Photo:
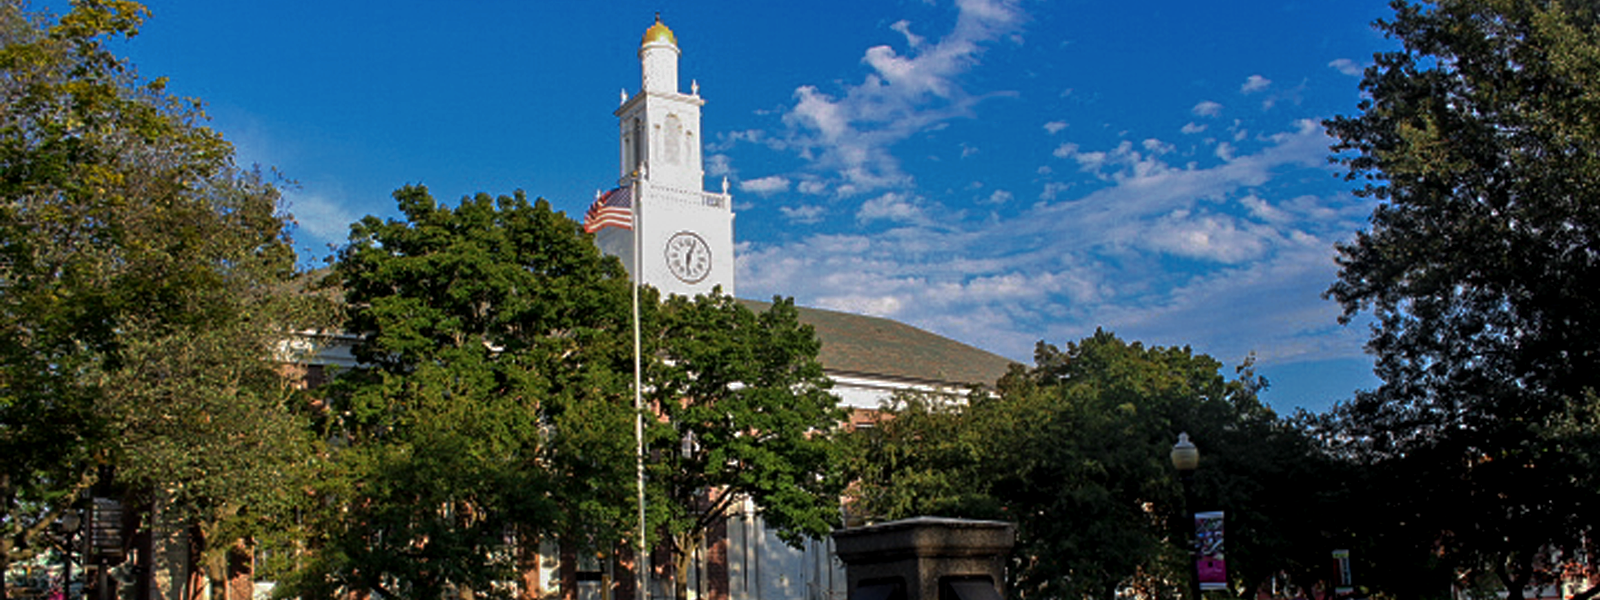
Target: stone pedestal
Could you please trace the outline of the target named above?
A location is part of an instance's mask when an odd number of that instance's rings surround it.
[[[1015,542],[1015,525],[1005,522],[923,517],[842,530],[833,534],[837,554],[846,566],[849,600],[1000,600],[1003,596],[1005,558]]]

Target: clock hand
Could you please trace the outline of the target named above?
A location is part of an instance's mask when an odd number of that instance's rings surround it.
[[[696,246],[691,244],[687,249],[685,255],[684,268],[686,273],[689,272],[692,262],[692,256]]]

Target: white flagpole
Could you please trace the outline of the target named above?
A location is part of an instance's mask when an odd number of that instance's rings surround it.
[[[632,308],[634,359],[634,392],[636,453],[637,498],[639,524],[636,561],[636,600],[648,600],[649,596],[647,572],[647,525],[646,521],[642,381],[641,331],[639,301],[639,288],[642,271],[639,210],[640,203],[638,175],[631,182],[632,241]]]

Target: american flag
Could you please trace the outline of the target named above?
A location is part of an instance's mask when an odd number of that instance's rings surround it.
[[[632,199],[629,187],[619,187],[599,195],[587,211],[584,218],[584,230],[589,233],[594,233],[606,227],[616,227],[632,230]]]

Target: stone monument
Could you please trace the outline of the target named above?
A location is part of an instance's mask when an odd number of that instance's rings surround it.
[[[1003,596],[1005,558],[1015,542],[1015,525],[1006,522],[927,517],[909,519],[838,531],[833,534],[837,555],[845,563],[849,600],[1001,600]]]

